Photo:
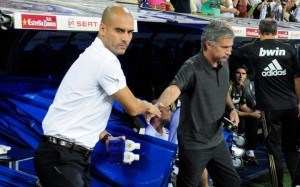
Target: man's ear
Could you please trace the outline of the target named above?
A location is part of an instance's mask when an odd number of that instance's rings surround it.
[[[206,41],[205,44],[206,44],[206,48],[211,48],[212,46],[212,45],[211,41]]]
[[[106,30],[106,26],[103,22],[102,24],[101,22],[99,30],[99,35],[103,37],[105,34]]]

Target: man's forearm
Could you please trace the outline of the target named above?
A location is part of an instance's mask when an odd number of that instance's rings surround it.
[[[170,85],[172,86],[167,87],[160,96],[156,103],[160,103],[164,105],[162,106],[168,106],[172,103],[180,96],[181,92],[179,88],[175,85]]]

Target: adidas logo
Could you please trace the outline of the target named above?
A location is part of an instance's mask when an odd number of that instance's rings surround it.
[[[262,76],[266,77],[269,76],[279,76],[286,75],[286,70],[283,70],[281,66],[275,58],[266,68],[265,67],[263,73],[262,71]]]
[[[284,49],[279,49],[279,47],[275,47],[277,48],[275,50],[269,49],[271,50],[266,50],[261,47],[259,52],[259,56],[285,56],[286,52]]]

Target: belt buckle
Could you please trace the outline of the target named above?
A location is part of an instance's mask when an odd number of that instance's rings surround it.
[[[59,143],[59,145],[66,147],[67,147],[67,142],[63,140],[60,140]]]
[[[73,146],[73,144],[69,142],[62,139],[56,138],[57,137],[48,136],[48,142],[58,145],[69,148]]]
[[[49,136],[48,139],[49,142],[55,144],[57,144],[57,139],[54,137]]]

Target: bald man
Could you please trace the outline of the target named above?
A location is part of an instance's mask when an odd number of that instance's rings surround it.
[[[54,100],[49,109],[42,123],[44,134],[42,141],[36,151],[34,159],[35,167],[38,176],[43,187],[52,186],[58,187],[81,186],[90,186],[90,156],[96,143],[100,140],[107,145],[112,136],[106,130],[107,123],[112,107],[113,101],[117,100],[128,114],[132,116],[143,114],[154,115],[160,117],[161,113],[158,107],[148,102],[137,99],[127,87],[124,74],[117,56],[124,54],[131,40],[134,29],[134,19],[131,13],[123,6],[116,5],[107,7],[103,13],[98,35],[94,41],[79,57],[70,68],[66,74],[59,87]]]

